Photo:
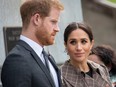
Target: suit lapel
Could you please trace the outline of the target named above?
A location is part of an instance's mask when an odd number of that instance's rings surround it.
[[[18,44],[22,46],[26,49],[30,51],[34,59],[40,67],[45,74],[52,86],[53,87],[55,87],[54,83],[51,77],[49,72],[46,68],[44,64],[43,64],[41,60],[31,47],[25,42],[21,40],[19,40]]]
[[[61,73],[56,64],[56,63],[51,55],[49,55],[49,59],[56,71],[58,78],[59,83],[59,87],[61,87]]]

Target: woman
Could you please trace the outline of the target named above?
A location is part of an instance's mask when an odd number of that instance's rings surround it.
[[[66,61],[61,67],[61,71],[62,77],[63,87],[112,87],[109,79],[109,75],[107,70],[105,66],[100,66],[100,65],[88,60],[88,56],[92,47],[94,43],[94,41],[91,29],[89,26],[83,23],[78,23],[74,22],[70,24],[66,27],[66,28],[64,32],[64,44],[66,48],[67,52],[67,53],[69,56],[69,60]]]
[[[93,61],[99,64],[104,64],[108,69],[110,74],[110,78],[112,82],[114,85],[114,87],[116,87],[116,54],[114,50],[111,46],[107,45],[99,45],[101,46],[97,46],[92,49],[90,55],[88,59]]]

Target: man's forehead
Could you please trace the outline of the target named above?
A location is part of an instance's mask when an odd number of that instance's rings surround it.
[[[48,19],[56,21],[60,22],[58,21],[60,21],[60,17],[56,18],[49,16],[48,15]]]

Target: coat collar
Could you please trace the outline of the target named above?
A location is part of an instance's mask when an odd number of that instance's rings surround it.
[[[109,77],[109,73],[107,67],[104,65],[100,65],[92,61],[89,60],[87,61],[88,63],[94,71],[98,71],[98,72],[104,80],[108,82],[109,83],[108,79]]]
[[[61,72],[62,72],[63,79],[67,81],[69,83],[71,84],[69,85],[75,86],[77,80],[79,80],[78,77],[82,75],[80,70],[76,68],[70,64],[69,60],[65,62],[63,66],[62,64]],[[108,70],[103,69],[107,67],[101,67],[100,65],[88,60],[87,62],[90,67],[92,68],[93,72],[94,73],[98,71],[102,78],[109,83],[108,79],[106,75],[106,71]],[[73,81],[72,83],[72,79],[73,77]],[[76,75],[76,76],[75,77],[75,75]]]

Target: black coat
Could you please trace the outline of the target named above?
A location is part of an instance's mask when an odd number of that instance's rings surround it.
[[[55,87],[54,83],[49,73],[49,72],[44,65],[40,59],[30,46],[28,44],[21,40],[19,40],[17,44],[12,50],[7,57],[3,65],[1,75],[1,79],[3,87]],[[51,57],[50,60],[50,61],[54,67],[57,73],[59,83],[60,87],[61,87],[61,82],[59,69],[57,67],[55,63],[52,59]]]

